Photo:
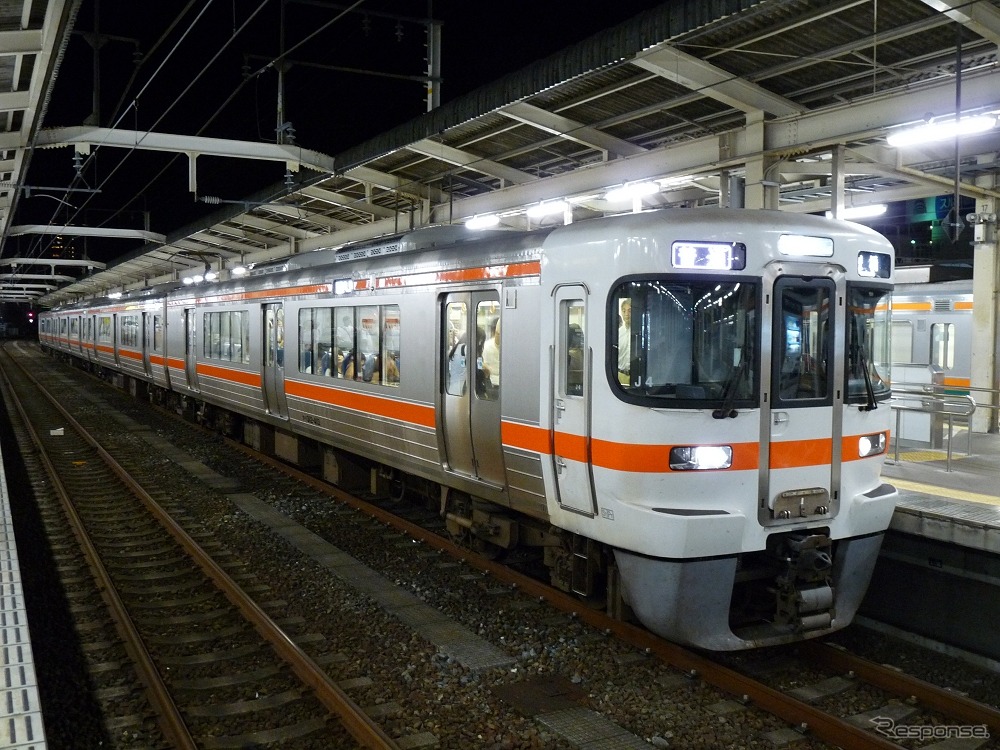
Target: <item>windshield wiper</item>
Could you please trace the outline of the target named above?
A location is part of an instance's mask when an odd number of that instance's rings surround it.
[[[739,388],[749,368],[750,357],[741,352],[741,360],[736,370],[727,382],[724,389],[722,405],[713,411],[712,415],[714,419],[734,418],[738,415],[738,411],[733,408]]]
[[[859,345],[858,348],[861,359],[861,364],[865,383],[867,400],[865,406],[861,408],[864,411],[871,411],[877,409],[878,406],[868,367],[868,359],[863,345]]]

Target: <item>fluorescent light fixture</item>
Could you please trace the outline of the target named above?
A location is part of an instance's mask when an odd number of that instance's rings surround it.
[[[832,238],[801,235],[783,234],[779,236],[777,246],[780,253],[788,256],[832,257],[834,249]]]
[[[190,285],[194,283],[194,281],[192,277],[184,277],[182,280],[184,285]]]
[[[495,214],[487,214],[485,215],[478,215],[471,218],[465,222],[465,226],[471,230],[480,230],[494,227],[499,224],[499,217]]]
[[[695,176],[691,175],[683,175],[660,179],[656,182],[664,189],[675,188],[693,181]]]
[[[887,138],[888,145],[895,147],[902,147],[921,144],[955,137],[961,135],[966,135],[984,132],[996,127],[997,117],[982,115],[958,119],[942,119],[911,128],[902,129],[889,134]]]
[[[123,294],[122,292],[118,291],[114,292],[112,292],[107,295],[109,299],[118,299],[122,298]]]
[[[659,192],[659,185],[655,182],[639,182],[627,184],[611,190],[606,193],[605,199],[610,202],[624,202],[654,194]]]
[[[563,200],[556,200],[533,205],[526,210],[526,215],[531,218],[540,218],[556,214],[564,213],[569,208],[569,204]]]
[[[231,276],[238,277],[244,276],[248,273],[248,269],[242,265],[238,265],[233,267],[230,272]]]
[[[865,218],[872,218],[883,215],[887,210],[887,204],[871,204],[871,205],[847,207],[843,210],[839,218],[847,220],[853,220]],[[833,213],[829,211],[825,213],[827,218],[833,218]]]
[[[209,270],[205,272],[204,277],[206,281],[213,281],[218,278],[218,274],[213,270]]]

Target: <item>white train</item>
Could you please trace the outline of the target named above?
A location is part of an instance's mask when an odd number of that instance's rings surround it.
[[[373,244],[305,254],[226,283],[156,289],[123,299],[86,301],[41,315],[40,342],[157,399],[186,405],[201,418],[294,461],[320,460],[332,482],[389,475],[440,507],[451,531],[473,544],[500,552],[520,545],[539,549],[556,586],[607,603],[669,639],[711,649],[741,649],[817,636],[848,625],[862,599],[898,494],[879,478],[890,429],[887,304],[893,281],[893,248],[881,236],[859,225],[785,213],[715,209],[685,209],[636,213],[532,232],[474,233],[462,227],[431,227]]]

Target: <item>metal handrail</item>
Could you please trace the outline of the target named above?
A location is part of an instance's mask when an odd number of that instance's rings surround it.
[[[893,462],[899,464],[899,440],[901,415],[903,411],[910,411],[941,415],[947,418],[948,430],[946,471],[951,472],[954,420],[955,416],[969,420],[971,428],[971,417],[978,405],[971,395],[965,395],[946,393],[944,386],[929,384],[894,383],[889,405],[895,410],[896,418]],[[971,454],[972,442],[972,432],[970,428],[967,432],[967,455]]]

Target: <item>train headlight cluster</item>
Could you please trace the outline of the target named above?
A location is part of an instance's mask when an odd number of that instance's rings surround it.
[[[882,432],[860,437],[858,446],[859,456],[862,458],[882,454],[886,449],[886,433]]]
[[[715,470],[731,468],[734,450],[729,446],[679,446],[671,448],[669,459],[670,470],[680,471],[697,470]]]

